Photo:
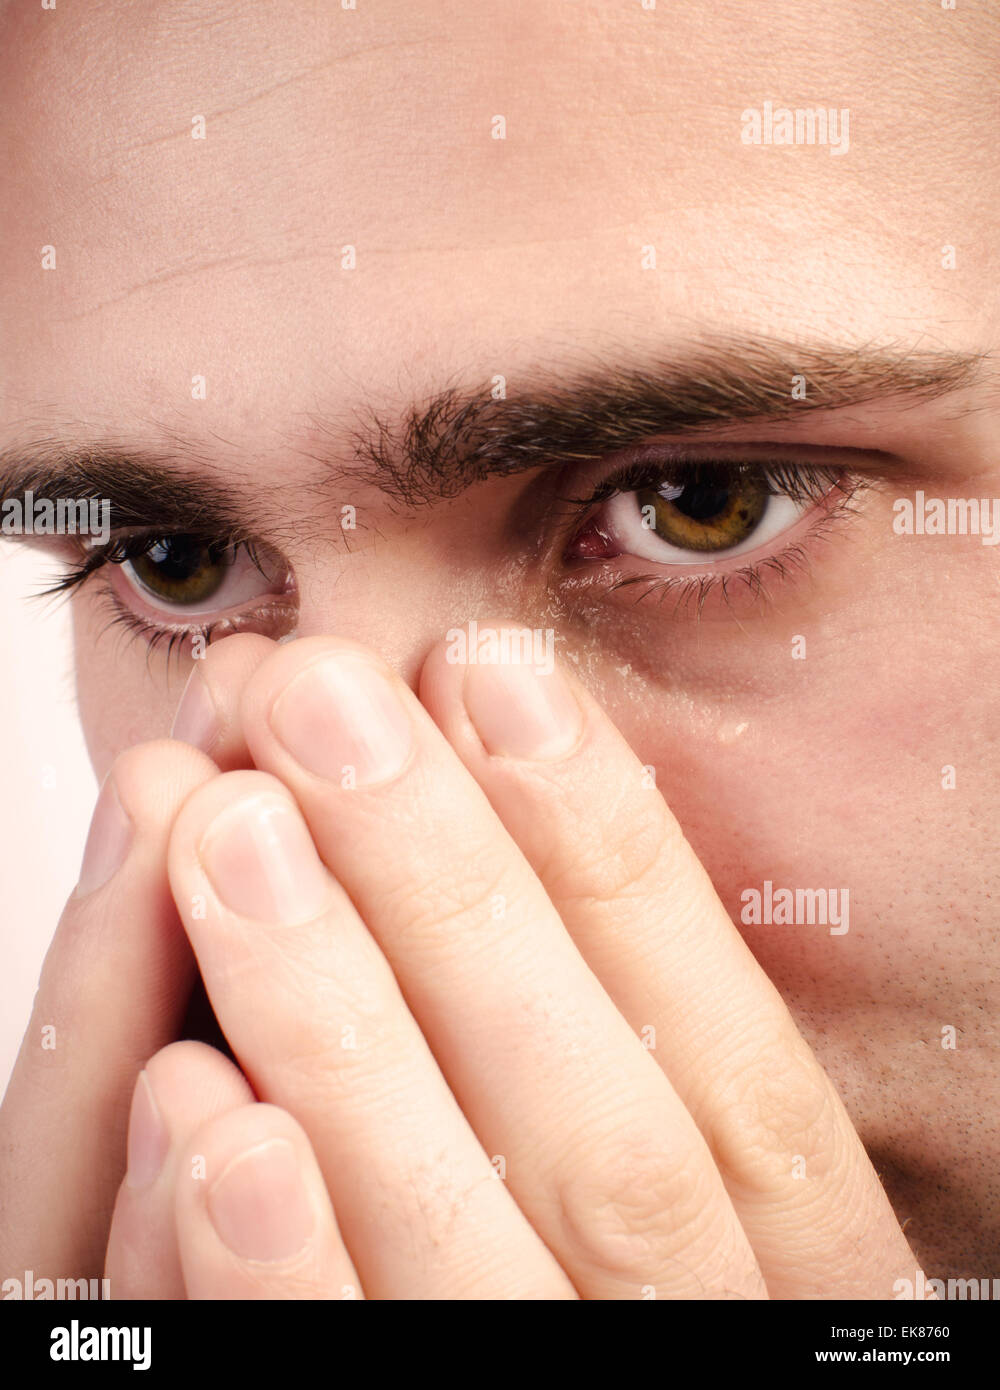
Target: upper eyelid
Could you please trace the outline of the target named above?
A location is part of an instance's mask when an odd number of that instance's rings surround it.
[[[93,546],[84,544],[90,537],[75,537],[80,552],[85,554],[83,560],[68,567],[58,580],[39,593],[38,597],[56,596],[71,593],[110,565],[123,564],[148,552],[155,543],[176,535],[192,535],[196,533],[150,528],[127,528],[122,532],[110,534],[107,542]],[[263,546],[252,538],[244,539],[227,535],[205,536],[198,537],[204,543],[219,546],[226,549],[245,550],[260,570],[257,553]],[[113,559],[115,547],[128,540],[149,542],[148,550],[137,549],[134,555]]]
[[[804,481],[825,480],[830,489],[851,472],[844,463],[835,466],[828,463],[806,462],[779,456],[741,459],[738,455],[728,458],[707,455],[703,457],[639,458],[623,464],[600,478],[589,495],[577,497],[561,496],[559,500],[564,504],[589,507],[623,492],[654,486],[656,482],[675,482],[693,474],[696,469],[717,467],[735,476],[742,472],[773,480],[783,476],[790,485],[774,489],[786,495],[796,495],[796,488],[790,484],[794,476]],[[803,486],[800,493],[803,500],[819,496],[815,489]]]
[[[577,471],[589,480],[611,476],[632,465],[659,463],[666,469],[708,462],[735,468],[778,460],[787,465],[803,469],[822,467],[866,474],[874,477],[896,475],[907,472],[908,461],[899,454],[866,445],[826,444],[814,436],[802,438],[732,437],[723,432],[714,437],[694,438],[644,438],[621,450],[581,464]]]

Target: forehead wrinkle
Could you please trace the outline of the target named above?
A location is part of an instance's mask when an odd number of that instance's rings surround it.
[[[920,158],[914,161],[900,159],[894,139],[884,151],[885,159],[880,162],[880,184],[884,178],[898,185],[906,179],[908,186],[918,179],[922,187],[938,177],[938,170],[943,169],[945,159],[949,165],[946,174],[955,170],[956,161],[948,155],[943,142],[926,142],[920,148]],[[230,93],[223,87],[221,95],[223,99],[218,109],[220,112],[242,110],[252,103],[262,101],[269,92],[279,95],[284,87],[299,81],[306,81],[312,75],[320,76],[324,70],[337,66],[350,58],[351,54],[338,54],[324,62],[302,69],[294,74],[282,76],[279,82],[261,86],[262,65],[257,61],[245,84],[251,89],[233,105],[229,100]],[[739,32],[738,11],[729,11],[723,6],[723,17],[730,13],[729,30],[722,28],[722,21],[718,21],[726,42],[722,46],[718,65],[706,71],[700,65],[695,73],[702,85],[697,90],[697,109],[703,113],[712,101],[713,84],[720,75],[724,80],[730,72],[729,59],[726,50],[729,45],[730,37],[734,43]],[[549,82],[552,67],[556,67],[560,73],[572,73],[575,53],[592,61],[594,52],[600,52],[599,44],[605,41],[604,33],[599,33],[593,46],[588,42],[592,29],[587,27],[574,43],[575,31],[568,34],[565,47],[545,56],[545,85]],[[780,46],[787,43],[795,50],[805,43],[812,26],[806,22],[810,14],[810,7],[791,7],[789,24],[784,22],[774,25],[774,32]],[[719,122],[708,131],[702,126],[695,124],[695,135],[708,158],[699,162],[705,163],[710,177],[711,149],[705,146],[706,136],[728,141],[731,130],[728,123],[733,119],[734,108],[738,108],[740,104],[727,95],[723,101],[722,96],[715,98],[721,102],[721,114]],[[587,139],[574,141],[569,147],[569,157],[583,161],[592,160],[594,156],[593,144],[602,127],[608,98],[602,93],[602,101],[594,103],[594,110],[587,125]],[[315,132],[310,133],[310,121],[304,121],[305,132],[300,138],[291,128],[268,142],[266,136],[261,144],[262,149],[269,158],[273,147],[280,159],[290,166],[294,166],[298,157],[297,146],[288,144],[299,139],[312,141]],[[165,228],[166,234],[155,249],[155,265],[160,266],[172,259],[177,250],[177,243],[184,244],[183,234],[173,235],[173,224],[168,213],[166,220],[161,220],[161,228]],[[158,269],[153,275],[138,280],[126,293],[145,286],[155,289],[162,285],[169,288],[174,282],[171,276],[194,276],[201,272],[198,268],[180,266],[174,271],[161,275]],[[223,276],[232,269],[249,268],[255,265],[267,266],[280,264],[277,260],[266,257],[262,259],[243,261],[236,255],[221,255],[212,265],[216,265]],[[885,105],[888,100],[895,101],[906,93],[898,90],[900,84],[905,86],[909,78],[894,78],[891,69],[886,75],[884,86],[879,86],[878,105]],[[627,128],[624,136],[615,129],[611,130],[611,140],[617,140],[617,146],[611,150],[611,157],[628,158],[628,148],[638,149],[639,141],[631,128]],[[838,178],[843,178],[846,190],[856,203],[864,193],[870,199],[870,193],[865,193],[868,180],[863,179],[859,185],[856,173],[852,173],[851,181],[844,177],[846,172],[838,161],[833,161]],[[666,47],[672,30],[670,25],[662,25],[656,30],[649,29],[650,34],[656,33],[660,36],[661,46],[650,51],[655,61],[649,65],[654,81],[662,50],[664,62],[666,57]],[[900,106],[900,115],[893,118],[893,129],[899,126],[901,139],[909,138],[911,144],[915,136],[906,137],[907,122],[914,123],[917,115],[912,110],[912,101],[907,104],[904,100]],[[553,119],[552,129],[556,131],[568,124],[562,101],[548,99],[545,111],[546,117]],[[425,45],[432,40],[420,38],[416,39],[392,39],[388,43],[370,45],[370,51],[375,52],[381,48],[387,49]],[[974,102],[955,102],[949,112],[966,110],[969,114],[964,117],[949,114],[949,121],[956,119],[973,120]],[[244,47],[257,53],[260,47],[260,36],[250,22]],[[672,66],[669,70],[669,81],[654,89],[661,90],[665,87],[668,94],[664,101],[664,108],[669,106],[674,89],[676,71]],[[105,268],[111,273],[124,279],[129,273],[129,260],[119,257],[117,272],[113,265]],[[910,66],[907,71],[915,67],[918,77],[925,65],[922,47],[912,59],[908,59]],[[502,239],[504,245],[513,246],[532,244],[528,238],[512,235]],[[337,125],[350,118],[349,103],[343,103],[343,109],[336,109],[335,118]],[[559,179],[548,178],[545,192],[560,197]],[[310,145],[308,153],[302,157],[303,170],[302,187],[306,187],[308,180],[306,167],[314,147]],[[166,19],[160,26],[161,30],[166,29],[169,38],[170,18],[177,7],[172,5],[165,8]],[[516,154],[514,142],[503,153],[508,167],[513,169],[513,158]],[[185,24],[194,24],[195,7],[182,7]],[[579,98],[583,106],[591,99],[587,91],[586,84],[577,84]],[[120,293],[103,300],[100,307],[107,308],[122,301]],[[687,201],[689,206],[693,203],[694,195],[682,186],[679,190],[681,201]],[[619,94],[620,100],[628,105],[629,83],[622,83]],[[525,198],[532,208],[542,203],[542,197],[535,198],[530,188]],[[739,179],[734,180],[729,171],[724,169],[727,186],[739,188]],[[378,217],[382,227],[386,226],[387,213],[384,205],[378,209]],[[646,134],[662,145],[662,129],[657,129]],[[624,45],[618,43],[611,53],[612,61],[617,62]],[[761,161],[757,161],[753,170],[758,176],[766,167],[777,168],[777,164],[768,167]],[[951,45],[946,37],[937,44],[942,52],[950,52]],[[228,66],[224,71],[225,84],[233,85],[232,70]],[[247,201],[252,203],[256,198],[252,183],[248,183]],[[520,170],[518,176],[526,184],[531,174],[531,163],[526,172]],[[965,157],[970,160],[974,158],[975,141],[966,145],[969,152]],[[537,144],[534,149],[527,147],[529,161],[537,160]],[[438,245],[433,247],[435,254],[441,255],[447,251],[447,245]],[[881,209],[892,204],[893,199],[881,204],[877,199],[870,201]],[[256,127],[247,139],[247,145],[253,150]],[[176,111],[169,111],[166,118],[169,123],[176,121]],[[153,136],[153,143],[175,138],[171,136]],[[398,242],[408,252],[412,249],[401,235]],[[419,109],[410,123],[420,127]],[[146,265],[133,265],[132,269],[141,275]],[[282,49],[282,66],[292,60]],[[478,238],[478,223],[471,226],[471,234]],[[574,173],[573,185],[569,190],[569,194],[575,194],[577,181]],[[876,25],[871,29],[876,38],[883,31]],[[160,182],[169,186],[170,170]],[[373,256],[382,253],[373,244],[370,251]],[[833,205],[839,211],[842,207],[842,203],[838,198]],[[632,33],[631,26],[622,26],[622,32]],[[831,26],[820,24],[823,34]],[[125,122],[125,129],[135,128],[130,122]],[[815,163],[813,172],[825,167]],[[319,197],[324,197],[326,190],[321,186]],[[142,255],[141,251],[137,249],[132,252],[133,256]],[[497,224],[491,220],[489,229],[494,230]],[[395,110],[407,109],[397,102]],[[397,194],[407,191],[400,184]],[[954,192],[949,189],[948,198],[953,200]],[[220,289],[224,292],[229,288],[224,282]],[[376,164],[382,151],[376,150]],[[910,45],[900,44],[908,53]],[[942,32],[953,32],[955,25]],[[211,93],[212,87],[210,80],[206,85]],[[259,124],[263,127],[268,123],[262,119]],[[819,23],[813,10],[813,22]],[[384,21],[380,19],[378,27],[384,27]],[[709,95],[706,100],[704,92],[707,87]],[[891,236],[894,230],[889,225],[888,231]],[[266,200],[261,199],[262,206],[266,208]],[[898,84],[896,90],[891,85],[894,81]],[[556,221],[569,221],[557,216]],[[571,29],[576,22],[575,17],[570,24]],[[546,35],[551,31],[547,26],[544,31]],[[552,238],[542,237],[541,241],[548,241]],[[687,100],[686,105],[691,108],[692,102]],[[795,192],[799,196],[800,190],[797,185]],[[469,184],[467,180],[462,186],[468,188]],[[68,322],[77,321],[74,315]],[[885,140],[880,140],[879,144],[886,145]],[[100,289],[95,286],[96,293],[100,294]],[[365,85],[378,86],[375,82]],[[713,14],[713,26],[717,22]],[[646,70],[640,69],[640,74],[644,74]],[[817,96],[822,94],[817,87]],[[248,126],[253,126],[253,122],[248,121]],[[531,225],[536,220],[532,216]],[[395,230],[394,222],[390,230]],[[201,110],[200,106],[191,109]],[[979,141],[980,148],[985,144]],[[402,161],[408,167],[408,161]],[[612,25],[610,32],[615,32]],[[242,132],[237,133],[242,139]],[[796,18],[803,15],[805,19]],[[349,31],[344,30],[345,37]],[[791,34],[787,32],[790,26]]]
[[[56,315],[53,320],[60,323],[70,323],[83,321],[98,313],[123,303],[146,290],[158,290],[164,286],[214,272],[237,272],[250,268],[260,269],[277,268],[296,263],[339,260],[342,254],[339,246],[326,252],[317,247],[305,252],[289,252],[279,257],[266,257],[250,253],[226,255],[206,261],[197,257],[197,264],[168,270],[135,283],[116,295],[89,306],[77,313]]]
[[[411,40],[391,40],[384,43],[359,46],[345,53],[338,53],[320,63],[306,66],[284,78],[231,104],[215,108],[209,107],[203,112],[206,122],[244,113],[257,104],[269,100],[288,89],[359,58],[367,60],[371,55],[386,50],[401,50],[443,41],[438,35]],[[140,150],[146,150],[167,142],[190,139],[190,126],[182,126],[180,129],[133,143],[116,147],[116,157]],[[105,178],[116,177],[113,173]]]

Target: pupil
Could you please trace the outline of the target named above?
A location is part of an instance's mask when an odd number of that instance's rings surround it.
[[[722,482],[700,481],[686,485],[681,494],[672,500],[672,505],[682,514],[696,521],[706,521],[723,512],[729,504],[730,492],[729,486]]]
[[[195,537],[179,535],[161,541],[148,552],[148,557],[151,563],[156,566],[158,577],[163,580],[181,582],[190,579],[207,561],[211,562],[204,546]]]

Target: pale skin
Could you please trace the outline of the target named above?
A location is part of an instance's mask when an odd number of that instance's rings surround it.
[[[464,5],[275,6],[252,18],[242,8],[152,4],[126,28],[106,5],[87,6],[85,82],[68,14],[0,7],[2,81],[18,117],[2,206],[16,210],[14,253],[1,264],[0,445],[46,436],[161,451],[188,439],[206,475],[235,484],[295,576],[294,641],[276,648],[265,625],[171,662],[115,641],[92,585],[74,598],[78,695],[90,752],[132,823],[120,864],[66,905],[2,1114],[0,1270],[109,1275],[120,1297],[643,1297],[889,1298],[903,1277],[995,1274],[996,783],[992,771],[996,549],[967,536],[895,537],[891,500],[900,496],[1000,497],[996,383],[989,367],[960,390],[925,400],[878,398],[770,424],[723,420],[709,441],[750,451],[779,442],[793,459],[841,448],[874,484],[768,603],[707,604],[704,615],[585,588],[560,566],[568,531],[531,531],[533,473],[493,479],[424,508],[400,507],[352,469],[350,431],[368,406],[391,418],[444,385],[506,377],[512,399],[541,363],[664,353],[718,334],[978,355],[997,344],[997,153],[987,139],[999,39],[987,5],[921,16],[904,4],[792,5],[777,30],[737,5],[573,9],[507,5],[489,33]],[[352,788],[308,772],[279,745],[267,716],[299,673],[324,656],[384,673],[411,743],[404,768]],[[489,747],[465,705],[467,667],[445,661],[445,632],[472,617],[557,631],[557,667],[542,688],[569,687],[542,758]],[[769,98],[852,109],[851,151],[750,149],[739,142],[740,111]],[[851,931],[738,926],[741,891],[764,880],[851,888]],[[213,826],[273,809],[264,824],[299,829],[298,858],[233,852],[242,907],[229,909],[204,875]],[[217,1181],[241,1152],[261,1157],[255,1236],[272,1261],[226,1252],[210,1216]],[[177,1034],[196,964],[238,1064]],[[217,723],[203,749],[167,736],[190,672],[210,690]],[[296,886],[291,926],[275,915],[258,880]],[[55,1019],[66,1048],[42,1052],[37,1028]],[[360,526],[345,544],[341,505],[355,506]],[[490,138],[493,112],[507,114],[507,140]],[[57,247],[58,269],[38,271],[44,245]],[[162,1130],[141,1127],[151,1093]]]
[[[130,1168],[117,1198],[106,1269],[117,1297],[310,1297],[545,1298],[889,1297],[896,1278],[912,1277],[915,1260],[838,1096],[732,923],[655,787],[643,788],[643,768],[597,705],[562,674],[450,663],[443,643],[427,657],[416,694],[363,648],[320,637],[277,648],[256,636],[236,636],[211,649],[199,673],[221,718],[209,748],[224,766],[251,766],[218,774],[175,743],[150,744],[124,754],[112,774],[126,810],[144,818],[141,786],[193,784],[169,832],[156,817],[106,884],[90,885],[122,851],[99,842],[61,933],[80,942],[115,916],[120,894],[140,913],[150,885],[135,881],[147,839],[160,848],[158,898],[172,892],[214,1009],[241,1067],[195,1042],[158,1051],[139,1080],[129,1139]],[[221,1181],[241,1155],[247,1196],[217,1211]],[[629,790],[580,815],[595,779]],[[66,1004],[44,993],[38,1018],[65,1015]],[[277,1152],[290,1159],[295,1178],[272,1171]],[[38,1065],[28,1056],[12,1105]],[[810,1180],[798,1180],[790,1156],[800,1154]],[[639,1039],[652,1027],[659,1044],[651,1051]]]

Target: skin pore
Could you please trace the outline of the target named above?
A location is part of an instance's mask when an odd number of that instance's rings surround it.
[[[744,935],[839,1090],[922,1264],[939,1277],[997,1275],[996,998],[994,696],[1000,668],[989,626],[997,595],[996,549],[974,536],[898,536],[892,529],[897,497],[998,497],[996,342],[997,151],[991,140],[1000,21],[985,3],[947,11],[904,4],[666,5],[492,6],[299,3],[260,7],[177,3],[56,9],[0,6],[0,76],[13,116],[2,194],[6,250],[0,266],[0,454],[11,461],[40,445],[153,456],[189,481],[231,492],[294,577],[293,616],[280,630],[347,637],[372,647],[412,685],[429,648],[455,625],[500,613],[558,634],[558,648],[647,765],[736,921],[743,891],[763,884],[850,889],[850,931],[835,937],[819,926],[744,926]],[[502,375],[509,402],[557,383],[659,362],[739,375],[739,344],[774,344],[772,377],[787,376],[788,408],[780,418],[721,418],[691,440],[660,430],[670,447],[843,468],[867,483],[756,599],[744,586],[680,603],[613,580],[658,570],[648,559],[568,564],[565,554],[587,515],[566,508],[613,471],[606,454],[491,477],[442,500],[390,496],[359,439],[398,446],[408,412],[452,388],[485,395]],[[74,598],[79,699],[89,750],[101,776],[124,747],[167,734],[191,657],[155,650],[111,627],[96,575]],[[768,101],[851,110],[851,149],[743,145],[740,113]],[[944,388],[899,396],[869,387],[822,409],[824,369],[862,349],[907,371],[954,372]],[[790,398],[795,373],[807,380],[802,411]]]

